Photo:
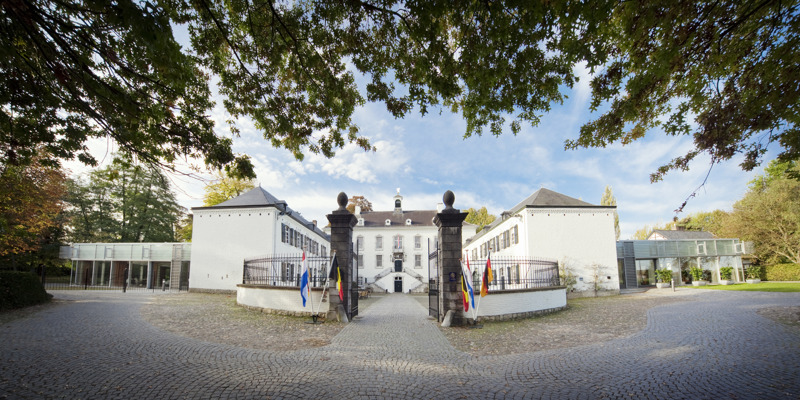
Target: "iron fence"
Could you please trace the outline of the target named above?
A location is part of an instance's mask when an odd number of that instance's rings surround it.
[[[493,257],[491,261],[493,279],[488,286],[489,291],[497,291],[554,287],[561,286],[557,260],[544,258],[514,257]],[[479,292],[487,260],[470,260],[474,290]]]
[[[243,276],[242,283],[247,284],[273,286],[299,287],[303,261],[301,255],[275,255],[244,260]],[[328,277],[328,270],[330,263],[330,257],[307,257],[307,263],[309,271],[309,286],[314,287],[321,287],[326,284]]]

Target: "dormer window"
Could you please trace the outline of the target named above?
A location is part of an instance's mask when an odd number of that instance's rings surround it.
[[[405,223],[407,226],[411,226],[412,225],[412,221],[411,219],[407,219],[405,222]]]
[[[391,221],[390,219],[386,219],[385,222],[385,226],[389,226],[391,225]]]

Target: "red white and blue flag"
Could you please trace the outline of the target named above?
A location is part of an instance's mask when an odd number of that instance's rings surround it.
[[[307,300],[310,296],[309,278],[309,274],[306,256],[305,252],[303,252],[302,265],[301,275],[300,288],[303,305],[305,308]]]

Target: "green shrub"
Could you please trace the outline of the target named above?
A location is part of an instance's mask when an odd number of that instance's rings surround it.
[[[47,302],[52,296],[47,293],[42,286],[38,276],[34,274],[26,272],[4,271],[0,271],[0,310],[5,310],[30,306]]]
[[[772,281],[800,281],[800,264],[788,263],[777,264],[766,266],[765,271],[765,280]]]
[[[729,280],[732,278],[733,268],[734,267],[728,266],[724,267],[720,267],[720,275],[721,279],[725,280]]]
[[[759,265],[749,265],[745,270],[746,279],[761,279],[766,280],[764,273],[764,268]]]
[[[698,267],[691,267],[690,272],[693,281],[698,281],[703,280],[703,275],[704,273],[702,269]]]
[[[655,271],[656,274],[660,282],[667,283],[671,282],[672,278],[672,271],[669,269],[660,269]]]

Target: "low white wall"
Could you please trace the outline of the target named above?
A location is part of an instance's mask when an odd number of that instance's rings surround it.
[[[305,308],[303,306],[299,288],[293,287],[282,288],[240,284],[237,287],[237,303],[242,306],[260,309],[262,310],[279,314],[294,315],[311,315],[312,311],[312,304],[307,300]],[[324,315],[328,311],[329,305],[327,299],[320,304],[321,289],[312,288],[311,293],[311,299],[313,302],[313,310]]]
[[[506,292],[491,292],[486,296],[475,300],[480,302],[478,309],[478,317],[493,317],[502,316],[512,318],[516,316],[522,316],[535,314],[539,312],[550,310],[557,310],[566,307],[567,301],[566,288],[562,287],[557,288],[525,290]],[[468,312],[468,316],[472,316],[471,312]],[[480,296],[477,292],[475,296]]]

